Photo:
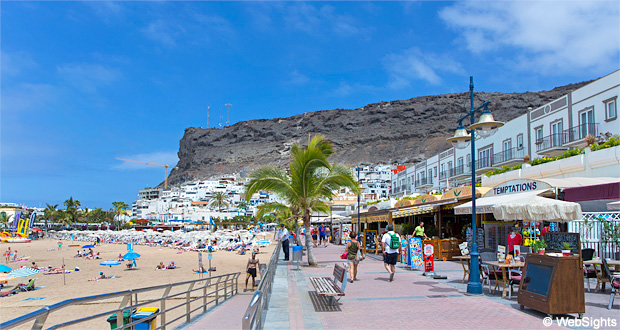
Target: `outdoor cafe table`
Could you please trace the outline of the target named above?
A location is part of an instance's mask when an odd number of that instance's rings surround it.
[[[602,263],[601,259],[592,259],[594,260],[583,261],[583,264],[587,266],[589,265],[593,265],[596,272],[597,280],[596,288],[598,288],[600,283],[600,290],[603,291],[605,290],[605,283],[610,281],[604,274],[604,272],[602,269]],[[608,265],[614,267],[614,271],[616,272],[620,271],[620,260],[607,260]]]
[[[470,272],[470,262],[471,258],[470,255],[466,255],[464,256],[454,256],[453,259],[457,259],[460,260],[464,273],[462,281],[462,283],[464,283],[466,278],[469,276]],[[467,261],[467,265],[465,264],[465,260]]]
[[[507,290],[509,285],[509,281],[508,274],[511,268],[518,268],[526,266],[524,262],[518,261],[513,264],[503,262],[495,261],[485,261],[482,263],[494,267],[492,268],[497,268],[501,269],[502,273],[501,279],[496,279],[496,286],[494,289],[494,293],[497,287],[497,283],[501,282],[503,287],[502,298],[505,298],[507,294]],[[508,269],[508,273],[507,271],[506,271]]]

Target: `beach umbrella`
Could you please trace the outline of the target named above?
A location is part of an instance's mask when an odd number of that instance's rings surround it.
[[[122,264],[121,263],[117,261],[113,260],[109,260],[105,261],[99,264],[105,266],[111,266],[109,267],[114,266]]]
[[[9,275],[15,277],[15,278],[26,277],[34,275],[39,273],[39,270],[31,268],[18,268],[20,269],[16,269],[10,272]]]
[[[3,273],[8,272],[12,270],[13,269],[5,265],[1,264],[0,265],[0,273]]]
[[[0,282],[5,281],[12,280],[16,278],[15,276],[12,276],[8,274],[0,274]]]
[[[123,256],[124,259],[128,259],[128,260],[132,259],[136,259],[141,257],[141,255],[137,253],[133,252],[129,252]]]
[[[83,248],[95,248],[95,246],[88,244],[90,245],[85,245],[81,247]]]

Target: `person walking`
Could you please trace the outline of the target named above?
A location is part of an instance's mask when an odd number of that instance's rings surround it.
[[[351,239],[347,244],[345,248],[345,252],[347,252],[347,263],[349,267],[350,278],[348,282],[353,283],[353,281],[357,281],[357,268],[360,261],[358,257],[358,251],[360,251],[360,245],[357,240],[357,236],[356,232],[352,231],[349,236]]]
[[[311,228],[311,235],[315,249],[317,246],[317,232],[313,225]]]
[[[326,248],[327,244],[327,243],[325,239],[325,227],[322,225],[320,225],[319,228],[319,247],[323,242]]]
[[[415,226],[414,233],[414,237],[418,237],[422,239],[429,239],[427,235],[425,234],[424,229],[424,223],[422,220],[416,228]]]
[[[257,270],[260,274],[260,270],[258,266],[260,262],[258,258],[256,258],[256,252],[253,252],[251,256],[252,257],[248,259],[248,262],[246,266],[247,272],[247,274],[245,282],[245,290],[247,290],[248,281],[251,275],[252,279],[252,290],[254,290],[255,284],[255,279],[257,275]]]
[[[290,234],[288,230],[286,229],[284,224],[281,224],[281,230],[279,239],[282,243],[282,247],[284,254],[284,261],[289,261],[289,238]]]
[[[397,257],[401,254],[401,242],[400,238],[398,234],[394,232],[394,226],[391,224],[387,226],[387,233],[384,234],[381,241],[382,249],[383,249],[384,265],[389,274],[389,281],[392,282],[394,278],[395,272],[395,266],[397,261]]]

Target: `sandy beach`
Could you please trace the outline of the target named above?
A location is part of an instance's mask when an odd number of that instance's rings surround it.
[[[191,271],[198,268],[198,252],[181,252],[174,249],[134,245],[134,251],[140,254],[141,258],[137,260],[137,269],[128,271],[123,265],[109,267],[99,265],[104,260],[117,260],[119,253],[123,254],[127,253],[127,246],[119,244],[102,244],[93,250],[100,253],[101,260],[89,260],[82,258],[75,258],[78,248],[90,242],[65,241],[61,251],[57,249],[56,240],[45,239],[27,243],[15,244],[1,243],[0,247],[3,252],[10,246],[12,250],[17,250],[19,256],[30,256],[29,261],[16,263],[10,262],[6,265],[14,269],[24,266],[31,267],[33,260],[40,267],[47,266],[60,267],[64,258],[66,269],[72,270],[70,274],[62,275],[46,275],[40,273],[33,276],[36,280],[36,286],[44,286],[34,291],[22,292],[12,296],[0,298],[0,323],[44,307],[67,299],[183,281],[198,279],[199,275]],[[234,252],[218,251],[213,253],[212,266],[218,269],[211,274],[214,276],[237,272],[242,272],[239,282],[239,290],[244,291],[245,268],[249,255],[239,255]],[[86,316],[102,310],[99,304],[88,304],[70,308],[51,314],[46,323],[46,327],[60,322],[67,321],[66,316]],[[258,256],[261,263],[267,263],[275,246],[275,244],[261,250]],[[163,262],[167,265],[172,260],[179,266],[173,270],[155,270],[157,264]],[[115,278],[96,281],[88,281],[103,271],[106,276],[114,274]],[[21,282],[26,283],[30,278],[11,279],[3,291]],[[100,329],[110,329],[106,322],[102,320]],[[105,307],[117,308],[118,302],[111,302]],[[203,261],[206,269],[208,265],[206,253],[203,253]],[[33,325],[29,324],[20,328],[28,329]],[[78,266],[80,271],[72,271]],[[4,258],[0,263],[6,264]],[[74,244],[79,247],[68,247]]]

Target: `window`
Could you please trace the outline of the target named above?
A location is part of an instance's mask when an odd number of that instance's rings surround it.
[[[435,166],[434,169],[434,176],[437,177],[437,166]]]
[[[478,168],[490,167],[492,164],[492,155],[493,151],[492,146],[491,148],[487,148],[479,151],[479,164]]]
[[[551,137],[552,147],[560,146],[563,145],[564,140],[563,137],[563,124],[561,120],[551,124]]]
[[[517,148],[518,150],[523,149],[523,134],[519,134],[518,136],[517,134]]]
[[[463,157],[459,157],[457,160],[457,166],[462,172],[463,166]]]
[[[538,144],[542,143],[543,139],[543,127],[541,126],[536,128],[535,129],[535,138],[536,144]]]
[[[445,168],[444,165],[446,164],[441,164],[440,167],[442,173],[445,172]]]
[[[502,150],[502,154],[503,158],[502,161],[506,161],[512,159],[512,143],[511,139],[506,139],[508,140],[504,140],[502,145],[503,149]]]
[[[428,183],[432,183],[432,175],[433,173],[431,169],[429,169],[428,172]]]
[[[616,119],[617,115],[617,105],[616,98],[614,98],[604,102],[605,105],[606,121],[608,121]]]
[[[589,108],[579,113],[579,125],[580,135],[579,133],[580,138],[584,138],[589,135],[597,136],[595,128],[594,117],[594,108]]]

